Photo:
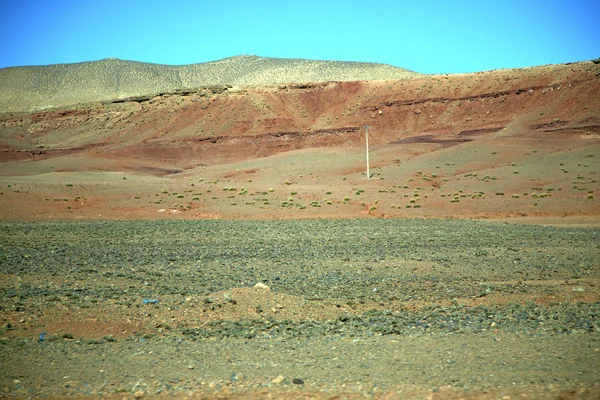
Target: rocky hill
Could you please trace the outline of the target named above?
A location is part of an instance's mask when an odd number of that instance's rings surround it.
[[[32,112],[0,112],[0,220],[114,218],[161,218],[169,213],[178,218],[353,218],[369,216],[414,217],[501,217],[526,216],[596,218],[599,214],[600,125],[600,63],[585,62],[455,75],[421,75],[400,79],[361,81],[240,85],[221,84],[142,95],[137,92],[121,92],[126,98],[99,101]],[[74,75],[67,74],[56,86],[54,99],[72,100],[61,87],[86,88],[94,99],[111,98],[104,88],[132,86],[137,80],[123,73],[119,82],[106,74],[96,74],[94,84],[79,84]],[[150,81],[181,86],[181,74],[165,75],[146,71],[143,75]],[[372,179],[365,180],[365,125],[368,125]],[[239,81],[251,82],[251,75],[238,76]],[[107,59],[106,64],[130,63]],[[93,70],[94,63],[79,67]],[[87,76],[80,71],[81,82]],[[46,83],[55,82],[46,75]]]
[[[249,55],[243,55],[210,62],[178,66],[154,64],[116,59],[104,59],[99,61],[43,66],[31,66],[0,69],[0,112],[33,111],[85,103],[109,101],[216,85],[254,85],[311,82],[376,80],[399,79],[419,74],[401,68],[383,64],[359,62],[319,61],[300,59],[288,59],[268,58]]]

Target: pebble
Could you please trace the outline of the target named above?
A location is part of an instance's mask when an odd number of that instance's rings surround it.
[[[192,364],[191,364],[186,367],[190,370],[192,370],[196,367]]]
[[[269,286],[266,285],[261,282],[259,282],[255,284],[254,287],[256,289],[270,290]]]
[[[231,374],[231,381],[233,382],[237,382],[245,380],[246,377],[245,376],[243,373],[235,373],[235,372]]]
[[[133,394],[134,398],[139,399],[137,398],[142,398],[145,394],[145,392],[143,390],[139,390],[137,391]]]
[[[274,378],[271,382],[271,383],[276,384],[280,384],[285,380],[284,376],[280,375],[278,375],[278,376]]]
[[[301,385],[305,383],[304,382],[302,379],[298,378],[294,378],[292,382],[295,384]]]

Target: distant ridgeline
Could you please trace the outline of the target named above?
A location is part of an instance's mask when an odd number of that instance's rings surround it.
[[[249,55],[244,55],[211,62],[176,66],[110,59],[88,62],[42,66],[13,67],[0,69],[0,112],[13,111],[33,111],[85,103],[110,101],[134,97],[216,85],[248,85],[340,81],[400,79],[420,74],[402,68],[376,63],[267,58]]]

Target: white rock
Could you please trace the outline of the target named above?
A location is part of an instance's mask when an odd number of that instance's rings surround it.
[[[258,284],[257,282],[254,286],[255,289],[259,289],[270,290],[269,286],[266,285],[260,282]]]

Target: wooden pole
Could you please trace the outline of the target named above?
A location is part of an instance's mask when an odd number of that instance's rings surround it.
[[[370,175],[369,158],[369,147],[368,142],[369,126],[367,125],[365,125],[366,133],[366,167],[367,179],[370,179]]]

